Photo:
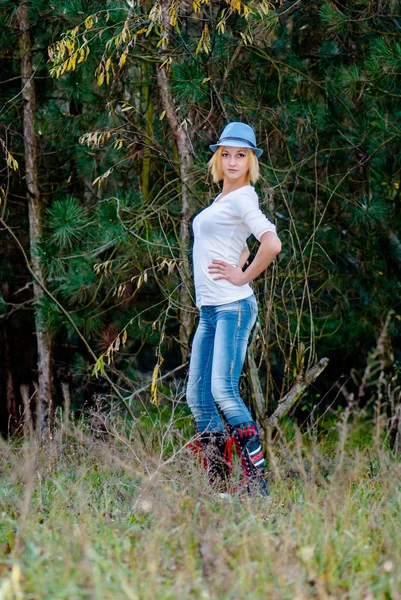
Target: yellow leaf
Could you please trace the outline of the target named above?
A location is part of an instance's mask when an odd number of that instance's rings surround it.
[[[258,9],[259,13],[264,14],[262,15],[267,15],[269,11],[269,4],[268,0],[262,0],[259,2]]]
[[[161,114],[159,118],[160,121],[164,119],[162,118],[164,118],[166,114],[166,110],[164,110]]]
[[[80,52],[80,54],[78,62],[79,63],[83,62],[85,59],[85,49],[82,47],[79,52]]]
[[[11,154],[11,153],[6,150],[7,154],[7,166],[12,169],[15,170],[17,170],[19,166],[17,161]]]
[[[157,381],[162,363],[163,363],[163,359],[159,354],[158,359],[158,360],[155,366],[152,374],[151,389],[151,400],[153,404],[158,405],[157,388]]]
[[[121,68],[123,67],[125,63],[127,58],[127,54],[125,53],[123,53],[120,58],[119,63],[119,67]]]
[[[122,112],[126,112],[132,110],[134,110],[134,107],[125,103],[124,103],[122,108],[121,111]]]
[[[159,371],[159,366],[157,363],[154,368],[152,376],[151,391],[151,400],[153,404],[158,405],[157,388],[156,382]]]
[[[93,20],[92,16],[88,16],[85,20],[85,29],[87,30],[91,28],[92,28],[93,24]]]
[[[206,79],[205,77],[202,81],[202,85],[207,82],[211,80],[211,77],[207,77]]]
[[[102,375],[104,375],[105,367],[104,362],[103,355],[99,357],[99,358],[96,362],[93,369],[92,374],[98,378],[99,373]]]
[[[100,86],[103,84],[104,80],[104,73],[102,72],[98,75],[97,79],[97,83],[99,87]]]
[[[68,69],[71,70],[75,70],[77,58],[78,57],[78,53],[76,51],[71,57],[69,62],[69,66]]]
[[[209,53],[211,49],[210,40],[210,35],[209,28],[207,24],[205,24],[198,45],[196,49],[196,54],[197,54],[203,50],[205,53]]]
[[[122,336],[122,345],[125,346],[127,339],[127,332],[125,329]]]

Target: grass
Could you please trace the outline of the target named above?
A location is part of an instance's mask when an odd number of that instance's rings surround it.
[[[32,439],[1,443],[0,532],[0,600],[127,599],[273,599],[401,599],[400,461],[373,439],[362,447],[357,427],[342,432],[339,442],[323,442],[296,433],[293,440],[272,445],[270,460],[270,499],[234,498],[228,501],[213,495],[203,474],[183,449],[185,434],[171,422],[148,430],[145,436],[115,419],[101,439],[95,439],[84,425],[61,426],[54,441],[42,446]]]

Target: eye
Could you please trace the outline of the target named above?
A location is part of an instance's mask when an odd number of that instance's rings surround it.
[[[244,158],[245,156],[245,154],[243,153],[239,153],[238,156],[240,158]]]

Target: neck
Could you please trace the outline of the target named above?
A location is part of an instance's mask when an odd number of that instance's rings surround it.
[[[224,178],[223,182],[223,186],[221,195],[225,195],[234,191],[244,186],[249,184],[249,180],[248,182],[245,176],[240,179],[235,181],[231,181],[226,178]]]

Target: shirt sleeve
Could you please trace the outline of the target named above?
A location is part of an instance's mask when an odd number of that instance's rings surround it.
[[[276,227],[264,214],[259,207],[258,198],[255,192],[241,192],[234,195],[231,202],[233,214],[238,217],[247,225],[251,232],[259,242],[262,235],[267,232],[272,232],[276,234]]]

